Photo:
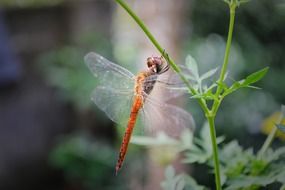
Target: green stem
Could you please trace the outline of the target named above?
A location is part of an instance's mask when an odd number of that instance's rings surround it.
[[[268,148],[269,148],[274,138],[277,131],[277,127],[274,127],[274,128],[267,137],[263,145],[258,154],[258,157],[261,158],[264,154]]]
[[[132,10],[123,0],[116,0],[117,3],[121,5],[136,22],[139,25],[146,35],[157,49],[163,56],[168,62],[175,72],[176,72],[192,94],[195,95],[197,94],[196,90],[193,88],[187,79],[182,73],[180,68],[175,63],[168,55],[169,54],[165,53],[165,49],[162,48],[155,38],[148,29],[142,21]],[[207,105],[205,101],[201,99],[198,99],[198,102],[201,107],[206,114],[208,114],[208,110],[209,112]]]
[[[212,116],[207,116],[208,123],[209,123],[211,139],[212,143],[212,147],[214,160],[215,178],[216,186],[216,190],[221,190],[221,185],[220,172],[219,157],[218,152],[218,148],[216,140],[215,122],[215,116],[211,115]]]
[[[220,94],[222,91],[222,86],[220,85],[219,84],[216,92],[216,96],[220,98],[214,100],[214,102],[211,110],[210,113],[212,114],[207,116],[207,117],[210,129],[212,146],[213,152],[214,162],[215,176],[216,186],[216,190],[221,190],[221,184],[220,169],[219,162],[218,149],[216,140],[215,121],[215,117],[219,107],[223,98]],[[225,54],[221,71],[218,83],[220,83],[221,84],[224,80],[228,65],[229,61],[229,57],[232,40],[232,36],[234,27],[235,15],[236,4],[234,3],[230,5],[230,21],[227,40]]]
[[[270,146],[273,141],[277,131],[278,131],[277,127],[275,125],[273,129],[273,131],[272,129],[270,133],[267,137],[259,152],[258,153],[258,157],[261,158],[264,154],[266,151]],[[281,113],[279,118],[277,122],[279,124],[281,123],[283,118],[283,114]]]
[[[235,14],[236,4],[232,4],[231,6],[230,4],[230,21],[228,33],[227,41],[226,45],[225,54],[221,71],[218,83],[221,84],[223,83],[227,69],[229,61],[229,57],[232,40],[233,28],[234,30]],[[216,113],[219,107],[222,100],[223,99],[219,99],[215,101],[214,101],[212,108],[213,113]],[[222,90],[222,86],[220,85],[219,84],[216,93],[216,95],[219,96]]]
[[[230,21],[228,35],[226,47],[224,59],[222,68],[220,76],[219,82],[223,82],[227,69],[227,68],[229,61],[229,57],[230,51],[232,40],[232,36],[234,27],[235,15],[235,10],[236,6],[234,5],[230,7]]]

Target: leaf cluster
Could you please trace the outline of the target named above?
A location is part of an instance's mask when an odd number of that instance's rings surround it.
[[[208,100],[213,101],[217,101],[221,102],[226,96],[236,91],[241,88],[250,88],[259,89],[258,87],[252,86],[252,84],[257,82],[263,78],[267,72],[269,68],[267,67],[251,74],[249,75],[244,79],[238,81],[234,81],[231,85],[228,85],[225,81],[226,77],[225,77],[224,81],[222,81],[217,80],[211,83],[213,84],[208,84],[204,81],[211,79],[217,73],[218,69],[219,68],[216,68],[212,69],[205,73],[200,76],[199,73],[198,65],[194,58],[190,55],[188,55],[186,59],[185,68],[184,74],[189,81],[191,81],[192,86],[196,93],[196,94],[191,97],[192,98],[202,99],[206,101]],[[222,90],[217,93],[217,89],[218,87]]]
[[[284,163],[285,153],[285,147],[278,148],[274,151],[273,149],[268,149],[262,157],[260,157],[254,153],[252,149],[243,150],[236,141],[232,141],[223,147],[220,152],[221,158],[221,163],[222,173],[227,190],[236,189],[259,189],[260,187],[264,187],[270,184],[278,182],[284,185],[285,179],[285,167]]]
[[[260,187],[264,187],[270,184],[277,183],[284,185],[285,179],[285,147],[281,147],[275,150],[270,148],[261,156],[255,154],[252,148],[247,149],[245,150],[240,146],[236,140],[234,140],[228,143],[227,143],[219,149],[221,174],[222,182],[226,190],[239,189],[259,189]],[[212,157],[211,142],[207,139],[208,135],[208,127],[205,125],[202,129],[198,138],[194,138],[194,142],[191,150],[184,152],[185,157],[184,162],[187,163],[191,163],[206,164],[212,168],[214,167]],[[220,143],[225,139],[222,137],[217,138],[218,143]]]
[[[191,177],[185,174],[177,174],[176,175],[175,170],[172,166],[168,166],[165,171],[165,180],[161,182],[161,186],[163,190],[206,190],[207,188],[203,186],[197,184],[197,182]]]
[[[199,137],[194,137],[192,147],[191,145],[191,149],[189,149],[184,152],[185,158],[183,161],[185,163],[197,163],[201,164],[206,163],[212,158],[213,151],[212,150],[211,141],[209,137],[210,133],[209,127],[207,123],[205,123],[200,132]],[[220,143],[224,140],[224,137],[222,136],[217,138],[217,142]]]

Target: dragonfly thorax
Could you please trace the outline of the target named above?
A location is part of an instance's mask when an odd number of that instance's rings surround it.
[[[150,94],[155,84],[157,78],[157,74],[149,72],[150,71],[143,71],[145,72],[141,72],[136,76],[135,83],[135,87],[134,92],[135,90],[136,95],[140,95],[144,96],[144,94]]]

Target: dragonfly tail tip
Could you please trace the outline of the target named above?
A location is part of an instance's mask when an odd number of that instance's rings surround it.
[[[120,168],[116,166],[115,171],[115,176],[119,175],[118,174],[118,172]]]

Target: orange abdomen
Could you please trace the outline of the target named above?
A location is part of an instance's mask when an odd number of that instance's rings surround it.
[[[116,175],[118,171],[122,166],[128,147],[129,142],[135,125],[138,114],[139,111],[143,104],[143,101],[140,95],[136,95],[131,109],[130,118],[129,118],[127,126],[123,139],[120,149],[119,157],[116,166]]]

